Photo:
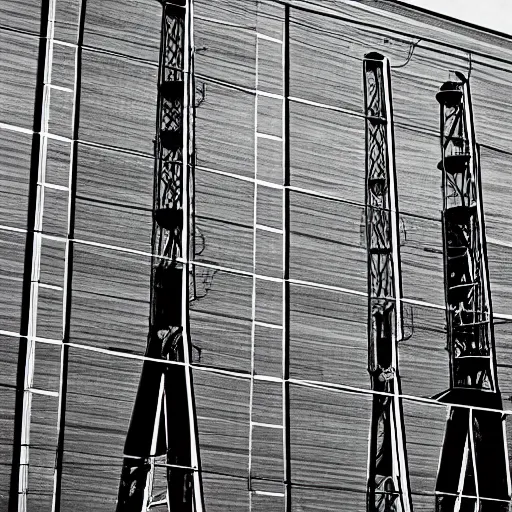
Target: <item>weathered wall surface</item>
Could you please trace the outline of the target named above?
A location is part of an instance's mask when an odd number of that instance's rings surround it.
[[[449,375],[445,328],[441,225],[441,176],[436,167],[440,154],[438,134],[439,110],[434,94],[454,69],[467,73],[471,51],[471,78],[477,139],[482,145],[482,167],[490,272],[497,325],[496,338],[501,385],[505,401],[510,394],[508,331],[510,288],[507,269],[510,263],[507,167],[510,145],[511,43],[442,21],[436,24],[410,18],[402,11],[386,16],[353,4],[323,2],[317,14],[313,5],[297,2],[291,10],[290,41],[290,307],[290,378],[295,379],[290,392],[292,510],[363,510],[370,406],[367,395],[347,394],[350,387],[368,391],[366,311],[366,256],[362,234],[364,195],[364,131],[361,59],[370,49],[384,53],[391,60],[399,198],[401,211],[403,290],[406,303],[406,330],[410,337],[400,345],[400,367],[404,395],[429,398],[447,388]],[[280,135],[279,116],[268,122],[253,107],[269,100],[264,93],[282,94],[281,63],[272,51],[272,43],[258,34],[279,37],[279,14],[272,24],[256,3],[223,2],[221,7],[196,1],[196,45],[205,48],[195,60],[198,79],[206,84],[206,99],[197,112],[198,176],[209,173],[230,192],[230,218],[208,209],[209,222],[201,225],[206,242],[204,258],[239,271],[251,270],[252,215],[247,180],[256,179],[258,208],[266,212],[265,224],[271,226],[272,211],[280,201],[269,184],[282,184],[278,141],[255,137],[255,131]],[[417,510],[431,510],[446,410],[432,403],[405,399],[404,410],[413,501]],[[213,351],[231,370],[246,371],[250,365],[250,282],[245,285],[245,310],[233,295],[218,302],[216,274],[209,295],[201,302],[223,310],[221,330],[204,342],[203,358]],[[258,361],[258,346],[277,362],[281,354],[280,340],[266,332],[262,343],[256,333],[253,360]],[[238,344],[221,345],[231,315],[231,323],[245,321]],[[269,253],[257,253],[262,243],[256,240],[256,271],[273,277],[272,268],[257,266]],[[269,435],[266,466],[279,466],[283,454],[273,452]],[[306,381],[347,388],[335,391],[305,388]],[[255,374],[278,375],[280,367],[260,366]],[[246,428],[244,459],[254,458]],[[225,233],[219,250],[214,223]],[[237,207],[232,207],[236,177],[239,181]],[[279,403],[280,393],[269,394],[270,402]],[[241,475],[232,469],[233,483]],[[364,20],[375,27],[352,23]],[[242,508],[245,495],[238,498]],[[396,29],[409,35],[396,35]]]
[[[483,190],[499,369],[505,409],[510,409],[511,379],[512,255],[509,160],[512,149],[512,41],[401,9],[384,11],[385,2],[321,3],[292,2],[290,22],[289,143],[290,155],[290,451],[293,512],[364,509],[371,402],[367,364],[366,251],[364,245],[364,139],[362,56],[371,50],[380,51],[391,59],[397,169],[402,231],[402,269],[408,339],[399,346],[404,408],[411,483],[416,510],[433,510],[434,487],[446,413],[445,408],[413,397],[429,398],[448,387],[440,213],[441,205],[437,89],[453,69],[468,73],[469,53],[477,140],[481,143]],[[126,434],[147,338],[150,276],[155,123],[161,8],[157,1],[86,1],[81,73],[74,234],[67,237],[69,161],[73,96],[59,89],[52,90],[42,237],[41,284],[37,319],[34,388],[52,393],[33,395],[29,510],[51,510],[60,367],[66,246],[73,247],[68,382],[62,485],[62,510],[105,511],[114,509]],[[260,425],[282,425],[282,363],[283,115],[283,6],[252,0],[196,0],[194,24],[197,100],[205,92],[196,114],[196,277],[205,296],[191,306],[190,328],[197,355],[193,372],[206,510],[283,510],[280,498],[248,493],[248,468],[251,463],[252,489],[280,493],[283,489],[283,430]],[[21,314],[41,5],[37,2],[4,1],[0,7],[0,420],[0,510],[7,508]],[[79,1],[57,0],[52,84],[67,88],[74,87]]]

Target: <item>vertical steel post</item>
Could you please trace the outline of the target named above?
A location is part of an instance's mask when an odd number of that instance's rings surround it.
[[[284,435],[284,454],[285,464],[284,471],[285,493],[285,512],[291,512],[292,507],[291,482],[290,400],[290,282],[290,170],[290,104],[289,100],[290,90],[290,6],[285,4],[285,12],[283,42],[283,65],[284,71],[283,82],[284,110],[283,114],[284,170],[283,182],[284,186],[283,195],[284,200],[283,209],[283,220],[284,240],[283,253],[284,285],[283,338],[283,395],[284,415],[283,419]]]

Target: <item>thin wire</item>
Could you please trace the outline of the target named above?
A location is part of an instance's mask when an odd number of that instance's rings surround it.
[[[409,52],[405,62],[401,64],[397,65],[392,65],[390,66],[393,70],[394,69],[402,68],[408,65],[414,53],[414,51],[417,46],[422,40],[422,38],[420,38],[415,42],[410,44]]]
[[[303,0],[303,5],[294,2],[294,0],[273,0],[274,2],[284,5],[288,5],[295,10],[311,13],[354,26],[362,26],[373,30],[368,30],[368,32],[382,35],[382,32],[394,34],[394,39],[399,41],[406,37],[410,38],[416,35],[405,31],[389,28],[383,28],[382,25],[352,18],[337,12],[331,9],[327,11],[320,6],[309,0]],[[469,50],[460,46],[431,38],[423,37],[425,42],[459,51],[468,52]],[[478,51],[474,51],[474,54],[499,62],[512,65],[512,60],[495,56]],[[483,65],[493,68],[497,68],[496,66],[490,65],[484,62],[478,61]],[[432,48],[424,47],[428,50],[435,52]],[[357,7],[357,2],[352,4]],[[512,70],[503,70],[505,71],[512,72]],[[495,49],[500,49],[497,45]]]
[[[300,11],[304,11],[328,18],[340,20],[339,22],[354,26],[360,26],[364,27],[368,33],[380,36],[384,33],[387,33],[389,37],[398,42],[404,42],[405,37],[411,38],[415,35],[409,33],[388,28],[383,28],[371,23],[345,17],[341,14],[313,9],[316,6],[309,7],[293,4],[287,0],[274,0],[277,4],[289,5],[293,9]],[[83,49],[88,51],[102,53],[129,60],[136,61],[153,66],[158,66],[158,62],[139,58],[125,54],[93,46],[84,46]],[[428,38],[422,38],[422,42],[429,43],[454,50],[470,53],[470,50],[448,43]],[[512,60],[506,59],[482,52],[471,51],[476,55],[501,63],[512,65]],[[40,35],[33,32],[19,29],[15,29],[4,25],[0,25],[0,30],[9,31],[36,38],[40,38]],[[483,61],[474,61],[481,65],[509,73],[512,73],[512,69],[508,69],[490,64]],[[430,47],[422,45],[426,50],[435,53],[441,53],[440,51]],[[299,24],[295,19],[293,24]],[[304,2],[307,4],[312,4],[312,2]],[[332,33],[338,37],[340,35]]]
[[[164,364],[171,367],[172,366],[190,367],[195,372],[202,372],[228,378],[232,378],[246,381],[251,378],[250,373],[237,370],[224,369],[211,366],[204,366],[193,363],[184,363],[176,361],[163,360],[135,354],[129,354],[115,350],[105,349],[81,344],[74,342],[70,342],[69,347],[102,354],[105,356],[113,356],[123,359],[130,359],[136,361],[150,361],[159,364]],[[285,381],[296,386],[303,387],[347,395],[359,395],[366,396],[369,400],[374,395],[389,397],[394,397],[391,393],[375,391],[370,389],[342,384],[304,379],[289,378]],[[512,415],[512,409],[496,409],[477,406],[471,406],[446,402],[442,403],[433,398],[415,396],[402,393],[399,397],[410,402],[423,405],[427,407],[445,408],[452,407],[492,412],[497,412],[505,416]],[[273,377],[271,377],[272,382],[281,382],[285,380]],[[271,380],[261,375],[260,380]],[[42,339],[34,339],[34,341],[44,343]],[[90,396],[84,393],[82,396]]]
[[[78,139],[78,144],[101,148],[122,153],[131,154],[149,159],[154,159],[153,153],[148,153],[115,146]],[[250,94],[256,94],[260,92],[246,87],[241,86],[233,82],[217,80],[213,77],[196,73],[196,77],[210,83],[236,90]],[[400,128],[430,136],[437,139],[440,136],[432,130],[427,128],[398,121],[394,121],[395,128]],[[489,150],[512,156],[512,151],[501,148],[480,142],[481,147],[484,147]],[[361,112],[346,109],[339,114],[362,118]],[[317,105],[311,105],[320,108],[332,109],[339,111],[337,107],[319,104]],[[474,60],[471,57],[471,66],[469,72],[470,74]],[[293,103],[300,98],[289,98]],[[10,129],[3,126],[2,128]],[[16,128],[13,125],[12,129]]]

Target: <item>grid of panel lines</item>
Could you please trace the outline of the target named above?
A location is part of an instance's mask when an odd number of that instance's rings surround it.
[[[480,142],[491,284],[493,293],[500,383],[505,400],[512,394],[510,337],[512,313],[512,217],[506,209],[512,189],[508,164],[511,153],[512,42],[442,21],[436,28],[425,19],[374,8],[381,3],[294,3],[289,9],[289,41],[285,41],[283,4],[252,0],[194,1],[195,80],[204,97],[196,112],[196,251],[193,263],[204,297],[193,304],[190,315],[194,382],[206,510],[286,510],[285,457],[290,456],[291,511],[364,510],[371,395],[367,370],[366,252],[362,235],[364,206],[364,128],[362,86],[362,55],[376,49],[391,58],[398,188],[401,211],[403,287],[408,339],[400,344],[400,355],[406,434],[415,510],[430,510],[447,409],[429,398],[448,386],[441,245],[437,89],[454,68],[467,72],[469,52],[477,138]],[[40,41],[41,2],[4,1],[0,6],[0,180],[0,382],[2,397],[0,413],[0,510],[7,507],[13,447],[13,423],[20,329],[37,66],[40,45],[52,45],[49,122],[40,139],[46,142],[46,163],[39,187],[45,193],[41,224],[33,232],[41,250],[33,287],[38,289],[36,329],[26,337],[35,348],[28,476],[28,510],[50,510],[54,495],[54,457],[57,446],[62,341],[68,348],[66,408],[60,497],[62,510],[114,510],[124,444],[147,338],[150,287],[154,132],[161,6],[152,1],[87,0],[82,35],[79,31],[80,2],[56,0],[53,39]],[[72,248],[68,337],[63,336],[66,253]],[[80,89],[79,131],[75,142],[72,127],[75,85]],[[284,47],[289,44],[289,84],[284,84]],[[76,191],[70,191],[70,162],[75,158]],[[77,44],[80,39],[80,83],[75,84]],[[73,193],[74,233],[70,232],[69,194]],[[284,169],[286,145],[289,151],[288,170]]]

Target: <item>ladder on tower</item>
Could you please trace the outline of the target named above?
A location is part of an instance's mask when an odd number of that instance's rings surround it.
[[[368,366],[373,394],[371,426],[369,446],[367,493],[367,512],[412,512],[412,507],[407,461],[397,349],[403,334],[403,315],[401,297],[401,280],[398,207],[394,153],[390,66],[387,58],[377,53],[373,52],[364,56],[363,69],[366,127],[366,240],[368,268]]]
[[[443,207],[442,220],[447,328],[447,345],[450,363],[450,388],[436,397],[441,402],[458,405],[449,405],[444,441],[441,452],[436,485],[436,512],[503,512],[508,510],[511,493],[508,454],[505,429],[505,415],[500,412],[502,405],[498,383],[490,288],[488,274],[478,146],[475,139],[469,81],[457,71],[455,81],[447,81],[441,86],[436,98],[440,105],[441,160],[437,168],[442,171]]]
[[[153,220],[150,326],[144,363],[125,444],[123,465],[118,495],[117,512],[145,512],[151,510],[179,512],[203,512],[203,502],[191,366],[192,347],[188,330],[189,284],[190,195],[194,188],[190,186],[191,170],[194,163],[193,149],[192,4],[190,0],[163,1],[163,11],[158,91],[157,132],[155,143],[154,215]]]

